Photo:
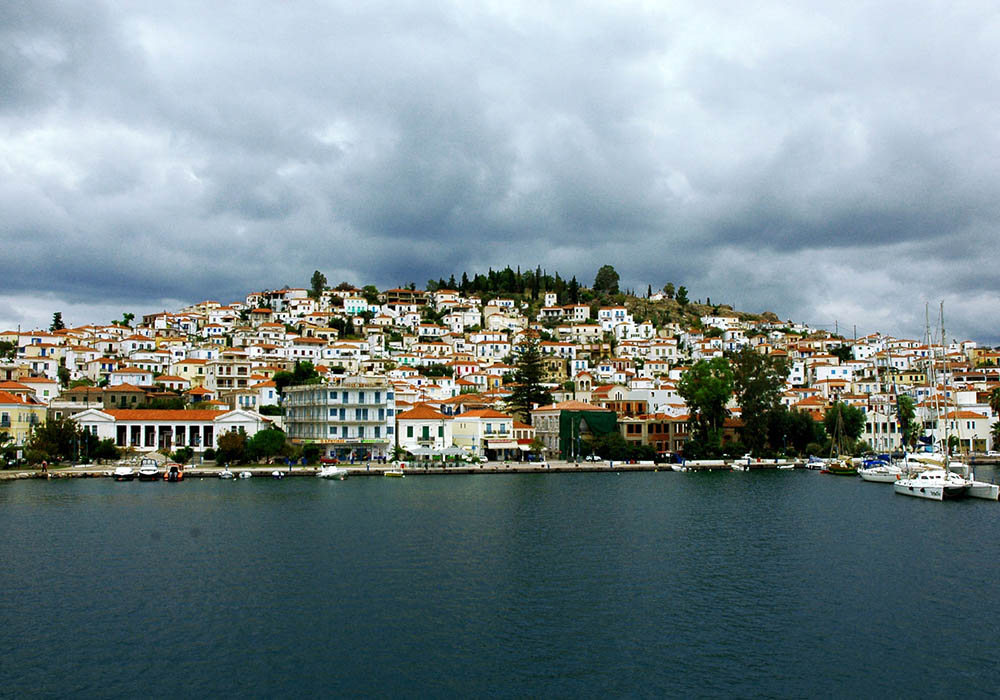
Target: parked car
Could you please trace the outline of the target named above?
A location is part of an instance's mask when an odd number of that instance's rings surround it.
[[[588,462],[600,462],[604,460],[600,456],[595,454],[590,455],[586,456],[585,461]]]

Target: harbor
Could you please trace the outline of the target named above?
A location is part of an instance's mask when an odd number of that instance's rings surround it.
[[[767,697],[988,696],[995,686],[995,616],[981,612],[1000,570],[982,547],[1000,535],[995,505],[978,499],[942,504],[892,496],[890,487],[803,469],[689,473],[616,470],[602,473],[513,473],[488,479],[465,475],[372,479],[256,478],[230,484],[205,476],[178,484],[118,483],[106,478],[10,483],[0,489],[6,536],[0,541],[1,579],[19,600],[6,616],[6,630],[16,638],[0,671],[6,692],[18,697],[90,695],[133,698],[152,686],[159,695],[336,695],[398,697],[497,694],[513,697],[744,696],[748,687]],[[946,607],[921,605],[929,593],[959,584],[967,594],[953,596]],[[886,656],[907,659],[908,664],[866,665],[872,637]],[[816,663],[830,638],[840,646],[837,664]],[[950,650],[947,670],[934,663],[942,647]],[[400,660],[392,674],[383,672],[386,658]],[[914,539],[932,555],[913,557]]]

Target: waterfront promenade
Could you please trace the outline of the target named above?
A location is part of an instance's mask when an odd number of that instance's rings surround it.
[[[544,463],[528,462],[507,462],[500,461],[474,465],[466,464],[444,467],[407,462],[403,472],[407,475],[477,474],[569,473],[592,472],[644,472],[671,471],[671,465],[648,462],[629,463],[618,461],[585,462],[561,461],[552,461]],[[23,479],[103,478],[112,476],[114,465],[80,465],[73,467],[54,468],[45,473],[35,469],[27,469],[0,471],[0,480]],[[270,477],[273,471],[281,471],[284,476],[299,477],[314,477],[319,470],[318,466],[261,465],[231,466],[232,471],[249,471],[256,477]],[[349,476],[382,476],[385,471],[395,468],[392,464],[372,463],[338,465],[348,470]],[[185,478],[216,478],[224,468],[220,466],[194,466],[184,469]],[[731,468],[731,464],[720,461],[716,464],[690,467],[697,470],[723,470]],[[774,461],[751,465],[755,468],[774,468]]]
[[[405,463],[404,474],[409,476],[471,474],[518,474],[610,472],[672,472],[672,464],[657,464],[650,462],[605,461],[595,462],[552,461],[543,463],[531,462],[489,462],[479,465],[465,464],[445,467],[419,463]],[[111,478],[115,465],[78,465],[71,467],[51,468],[46,472],[36,469],[0,470],[0,481],[29,479]],[[793,464],[795,469],[806,469],[805,460],[787,461],[738,459],[734,460],[712,460],[685,463],[686,471],[730,471],[735,464],[748,466],[750,470],[775,470],[780,465]],[[282,477],[315,477],[319,470],[318,466],[257,465],[231,466],[232,471],[248,471],[255,477],[270,478],[275,471],[281,472]],[[338,465],[347,470],[349,476],[383,476],[386,471],[396,468],[393,464],[371,463]],[[186,479],[218,478],[223,466],[194,466],[184,469]],[[1000,459],[980,457],[972,461],[973,465],[995,466],[1000,463]]]

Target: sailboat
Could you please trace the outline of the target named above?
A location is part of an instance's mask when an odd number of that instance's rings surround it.
[[[944,449],[939,452],[913,454],[907,458],[930,467],[905,479],[899,479],[894,486],[895,493],[939,501],[969,496],[991,500],[997,500],[1000,495],[1000,485],[976,481],[966,464],[951,460],[949,442],[947,404],[943,417],[937,408],[938,421],[943,424],[944,439],[938,442]],[[946,352],[942,301],[941,308],[941,336],[942,354]],[[931,382],[936,388],[938,383]]]
[[[876,458],[863,460],[862,467],[857,469],[857,474],[864,480],[869,482],[892,483],[901,478],[903,473],[901,468],[886,459]]]
[[[843,433],[842,418],[842,408],[837,408],[837,416],[831,448],[831,456],[821,473],[837,475],[846,475],[853,476],[857,474],[857,466],[849,459],[845,459],[841,457],[841,442]],[[840,401],[835,401],[833,405],[836,406]]]

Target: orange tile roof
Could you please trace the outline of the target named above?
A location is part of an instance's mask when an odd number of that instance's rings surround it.
[[[397,421],[402,420],[443,420],[448,418],[438,411],[424,404],[419,404],[408,410],[396,415]]]
[[[608,410],[585,402],[574,400],[570,400],[534,409],[534,411],[567,410],[573,411],[582,410],[607,411]]]
[[[474,409],[461,414],[460,418],[511,418],[511,416],[492,409]]]
[[[220,415],[220,411],[214,410],[157,409],[109,409],[102,411],[119,421],[179,421],[183,422],[196,421],[212,421]]]

